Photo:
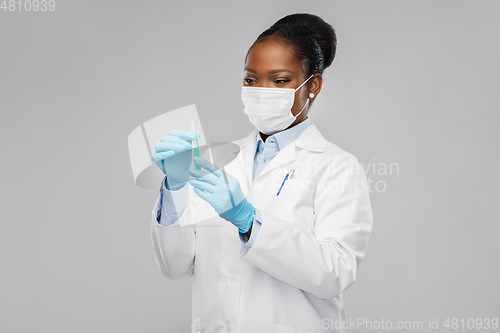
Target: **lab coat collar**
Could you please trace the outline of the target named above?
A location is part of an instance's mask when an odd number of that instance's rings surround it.
[[[278,146],[278,151],[283,149],[298,138],[303,131],[311,124],[309,118],[306,118],[305,120],[298,124],[292,127],[276,133],[270,136],[266,139],[266,143],[269,139],[274,138]],[[258,133],[256,136],[257,145],[260,140],[262,145],[264,142]]]
[[[275,156],[271,161],[261,172],[255,179],[256,180],[266,173],[287,163],[293,162],[296,158],[296,147],[315,152],[321,153],[326,149],[327,141],[322,135],[314,124],[311,124],[305,129],[297,139],[288,145]],[[254,129],[247,137],[244,141],[239,154],[238,159],[243,166],[249,183],[252,183],[253,168],[257,142],[259,133],[257,129]]]

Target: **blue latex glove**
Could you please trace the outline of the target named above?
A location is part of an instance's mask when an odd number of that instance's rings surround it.
[[[178,130],[171,130],[168,134],[163,136],[155,145],[155,152],[152,157],[153,160],[167,177],[167,188],[170,190],[177,190],[186,185],[189,179],[188,170],[192,162],[192,146],[191,142],[196,138],[196,133],[188,131]]]
[[[188,170],[189,174],[195,178],[188,181],[194,188],[195,193],[210,204],[222,218],[234,224],[239,229],[240,233],[246,233],[251,227],[255,213],[255,210],[252,204],[248,202],[240,187],[238,180],[224,171],[203,158],[198,157],[194,157],[194,161],[204,169],[208,170],[209,172],[193,169]]]

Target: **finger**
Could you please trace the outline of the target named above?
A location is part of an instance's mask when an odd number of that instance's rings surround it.
[[[219,167],[200,157],[195,156],[193,159],[195,162],[197,164],[205,169],[209,171],[219,178],[222,177],[222,171]]]
[[[192,149],[192,145],[186,142],[184,143],[180,143],[166,142],[160,141],[155,144],[155,151],[158,152],[163,152],[169,150],[171,150],[177,153],[180,152],[190,150]]]
[[[209,201],[211,194],[203,192],[204,191],[197,189],[199,188],[194,188],[194,192],[200,197],[204,200],[208,202],[209,202]]]
[[[211,174],[212,173],[201,170],[194,169],[190,168],[188,171],[192,176],[198,179],[202,179],[204,176],[211,175]]]
[[[198,189],[203,190],[211,194],[213,194],[217,192],[217,191],[216,187],[206,182],[197,180],[198,179],[190,179],[189,182],[193,187]]]
[[[180,137],[170,135],[166,137],[162,140],[159,142],[171,142],[185,145],[190,147],[192,146],[191,142],[194,140],[188,140],[180,138]]]
[[[175,153],[174,151],[170,150],[169,151],[158,153],[154,153],[152,156],[153,161],[156,163],[165,159],[169,157],[174,155]]]
[[[219,178],[213,174],[209,172],[204,171],[190,168],[188,171],[189,174],[196,179],[202,181],[209,183],[215,186],[216,185],[220,182]]]

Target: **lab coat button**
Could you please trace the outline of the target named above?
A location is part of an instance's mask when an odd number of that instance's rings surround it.
[[[232,332],[234,328],[232,323],[230,322],[227,323],[227,327],[226,327],[228,332]]]
[[[237,278],[236,274],[232,274],[230,278],[230,280],[232,283],[236,282]]]

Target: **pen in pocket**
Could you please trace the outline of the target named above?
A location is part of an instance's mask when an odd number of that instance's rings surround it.
[[[287,179],[290,179],[294,172],[294,169],[291,169],[287,174],[284,179],[277,194],[278,197],[284,184]]]

